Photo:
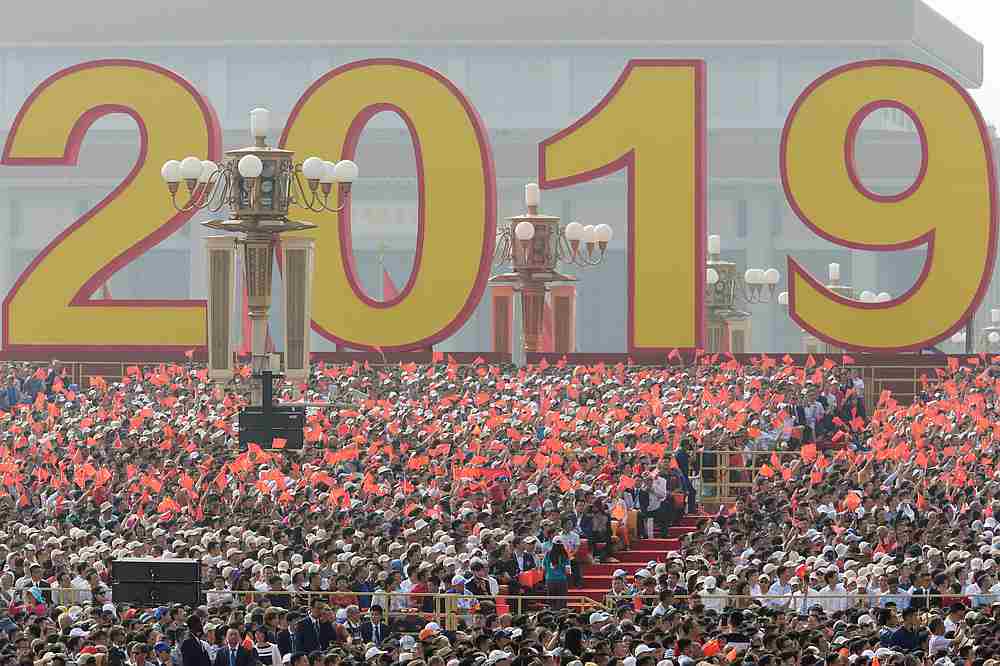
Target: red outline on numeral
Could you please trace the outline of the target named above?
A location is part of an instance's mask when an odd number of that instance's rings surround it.
[[[992,149],[987,127],[978,108],[966,90],[944,72],[924,64],[894,59],[876,59],[847,64],[833,69],[813,81],[799,96],[791,108],[782,130],[779,154],[780,176],[787,201],[798,218],[817,235],[839,246],[854,249],[880,251],[902,250],[927,245],[927,255],[923,268],[914,285],[902,295],[883,303],[863,303],[842,297],[830,291],[799,264],[792,256],[788,256],[789,316],[801,327],[819,339],[831,344],[851,350],[896,352],[919,351],[945,339],[962,328],[981,302],[990,284],[996,253],[998,217],[996,187]],[[933,75],[950,85],[967,104],[980,131],[986,158],[990,201],[990,228],[988,252],[979,287],[970,304],[960,319],[940,335],[909,346],[886,348],[868,348],[850,344],[823,333],[800,318],[795,311],[795,277],[800,277],[832,301],[861,310],[873,310],[893,307],[907,301],[920,289],[930,272],[934,255],[935,230],[930,231],[912,240],[893,244],[862,244],[833,236],[816,226],[801,209],[791,191],[787,170],[787,143],[791,126],[801,106],[818,87],[834,77],[850,70],[884,66],[914,69]],[[852,118],[845,137],[845,162],[852,182],[861,194],[879,203],[898,202],[912,195],[922,183],[928,164],[928,144],[923,125],[911,107],[899,101],[883,99],[865,105]],[[888,106],[900,108],[914,119],[921,140],[922,164],[917,180],[901,194],[888,196],[875,195],[861,185],[853,168],[853,146],[856,133],[865,116],[873,109]]]
[[[634,149],[603,167],[572,176],[553,179],[547,177],[545,150],[546,146],[566,136],[585,124],[608,105],[624,84],[633,69],[640,66],[652,66],[691,67],[695,73],[695,226],[695,347],[702,348],[704,341],[705,329],[704,312],[705,278],[706,210],[707,181],[705,63],[701,60],[685,59],[633,59],[628,62],[625,68],[606,95],[589,111],[574,123],[539,143],[539,187],[550,189],[587,182],[626,168],[627,186],[627,253],[627,345],[630,353],[667,351],[673,347],[636,347],[634,339],[635,262],[634,211]]]
[[[371,118],[381,112],[393,112],[401,118],[407,127],[411,138],[416,165],[416,174],[418,194],[418,212],[417,233],[414,258],[409,278],[403,288],[395,297],[385,301],[375,299],[366,294],[355,273],[355,262],[351,259],[353,235],[351,224],[339,224],[339,231],[342,261],[347,275],[349,285],[360,300],[373,308],[389,308],[399,303],[410,293],[416,281],[422,260],[425,229],[425,188],[422,149],[416,128],[408,113],[393,103],[378,103],[366,107],[359,112],[349,127],[343,151],[344,159],[354,160],[361,135]],[[344,220],[350,220],[351,199],[347,198],[342,216]]]
[[[127,106],[111,104],[98,105],[85,112],[75,123],[67,139],[63,155],[57,158],[22,158],[10,157],[11,148],[22,119],[38,96],[49,86],[64,77],[86,69],[114,66],[134,67],[154,71],[171,79],[187,90],[202,110],[208,132],[208,159],[218,161],[221,150],[221,130],[215,111],[206,98],[181,76],[155,64],[131,59],[106,59],[81,63],[55,73],[36,87],[18,111],[7,138],[0,164],[8,166],[76,166],[82,142],[91,125],[99,118],[112,113],[125,113],[136,121],[140,136],[139,156],[126,178],[93,208],[61,232],[39,253],[19,276],[3,301],[3,352],[37,352],[41,354],[81,354],[112,349],[127,354],[186,352],[191,345],[53,345],[9,344],[10,304],[23,283],[61,241],[81,227],[127,188],[145,165],[148,147],[148,131],[144,121],[135,110]],[[163,299],[141,300],[87,300],[113,274],[182,227],[196,212],[191,211],[176,214],[167,222],[114,258],[86,281],[68,305],[74,307],[206,307],[206,301],[194,299],[171,300]]]
[[[923,125],[916,113],[910,106],[896,100],[885,99],[871,102],[862,107],[852,118],[847,129],[844,146],[844,157],[848,175],[857,190],[868,199],[882,203],[889,203],[902,201],[917,191],[925,178],[928,165],[927,135]],[[858,175],[856,167],[855,152],[857,135],[865,119],[872,113],[883,108],[895,108],[909,116],[917,131],[921,149],[921,164],[914,182],[901,192],[891,195],[882,195],[871,191],[863,183]]]
[[[494,164],[488,133],[478,112],[467,97],[450,81],[437,71],[415,62],[392,58],[374,58],[349,63],[331,70],[312,83],[298,100],[290,113],[279,142],[279,147],[285,147],[289,132],[302,108],[317,89],[336,76],[361,67],[391,65],[412,69],[428,75],[446,87],[465,109],[479,144],[484,181],[486,220],[479,272],[465,304],[451,322],[435,334],[406,345],[382,347],[383,351],[405,351],[426,348],[451,336],[466,322],[480,302],[489,278],[496,232],[496,180]],[[417,165],[417,182],[419,203],[418,232],[415,258],[410,278],[398,297],[384,302],[371,299],[358,282],[348,259],[350,247],[344,243],[345,238],[350,242],[350,199],[338,218],[342,261],[348,281],[356,295],[364,302],[373,307],[386,308],[397,304],[413,289],[422,258],[425,213],[423,204],[425,187],[421,146],[416,129],[407,114],[390,102],[377,102],[362,109],[352,122],[344,141],[341,159],[352,159],[363,129],[372,116],[381,111],[395,111],[409,127]],[[311,328],[327,340],[355,349],[376,349],[370,345],[342,338],[324,329],[313,319]]]

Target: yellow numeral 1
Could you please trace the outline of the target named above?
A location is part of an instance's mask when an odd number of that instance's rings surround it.
[[[545,140],[540,146],[540,186],[551,188],[587,181],[626,168],[628,181],[628,277],[627,338],[630,352],[702,347],[705,267],[704,247],[706,232],[706,154],[705,79],[704,62],[690,60],[633,60],[599,104],[575,124]]]

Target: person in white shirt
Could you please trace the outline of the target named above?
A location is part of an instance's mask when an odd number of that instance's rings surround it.
[[[75,599],[74,603],[82,605],[93,600],[92,589],[87,579],[83,575],[85,569],[81,566],[77,571],[77,575],[71,580],[71,584],[74,590],[76,590]]]
[[[750,596],[756,601],[762,601],[766,590],[770,585],[770,578],[765,574],[761,574],[756,580],[752,581],[753,583],[750,589]]]
[[[816,591],[808,585],[802,585],[798,578],[793,578],[789,581],[792,588],[792,597],[791,608],[801,615],[808,614],[809,607],[816,604]]]
[[[778,579],[774,581],[768,590],[767,595],[768,596],[767,605],[776,608],[782,608],[786,609],[791,607],[791,602],[792,588],[789,582],[791,575],[790,569],[785,566],[777,568],[777,572]]]
[[[233,595],[230,590],[226,590],[225,581],[221,575],[214,578],[213,588],[206,592],[207,604],[210,608],[233,602]]]
[[[937,652],[949,650],[952,640],[945,637],[946,629],[945,623],[940,617],[936,617],[928,624],[929,635],[928,654],[933,658]]]
[[[260,566],[260,570],[255,572],[257,575],[252,584],[254,588],[257,592],[266,592],[270,591],[270,587],[268,583],[268,575],[263,565],[255,565],[254,569]]]
[[[838,581],[838,572],[828,569],[823,577],[825,584],[818,592],[819,602],[822,605],[827,616],[829,616],[837,612],[846,610],[848,606],[847,592],[843,585]]]
[[[946,633],[950,631],[957,631],[962,624],[966,611],[964,605],[960,603],[956,603],[952,605],[944,619],[944,628]]]
[[[702,604],[706,610],[714,610],[720,613],[726,606],[727,602],[726,598],[727,594],[726,590],[717,587],[717,579],[713,576],[707,576],[703,582],[704,590],[698,594],[702,597]]]
[[[263,625],[259,625],[255,627],[254,636],[254,648],[259,666],[282,666],[282,656],[277,645],[268,641],[267,631],[267,627]]]

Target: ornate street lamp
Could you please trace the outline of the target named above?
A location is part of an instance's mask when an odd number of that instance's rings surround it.
[[[746,351],[750,335],[751,313],[742,310],[739,306],[775,302],[776,289],[782,275],[777,268],[748,268],[741,274],[735,263],[721,259],[721,235],[709,235],[707,242],[705,296],[707,347],[709,351],[729,351],[738,353]]]
[[[294,152],[267,146],[270,118],[269,110],[258,108],[250,112],[251,133],[255,143],[250,147],[227,151],[222,165],[193,156],[166,162],[161,171],[176,209],[182,211],[205,209],[216,212],[226,208],[230,217],[202,223],[207,229],[240,234],[234,242],[243,250],[243,266],[252,336],[252,366],[255,376],[270,370],[270,357],[266,350],[266,332],[271,300],[271,282],[275,245],[281,233],[314,229],[316,224],[289,219],[289,207],[296,206],[315,212],[338,212],[344,208],[353,182],[358,177],[358,166],[347,159],[335,163],[311,156],[299,164],[293,163]],[[219,282],[213,290],[212,279],[224,277],[226,264],[221,253],[213,266],[212,252],[225,253],[225,244],[217,237],[209,239],[209,332],[209,369],[217,376],[232,372],[231,352],[228,340],[228,315],[226,307],[212,307],[213,296],[228,304],[232,288],[231,281]],[[286,250],[286,264],[303,275],[285,275],[286,282],[296,288],[285,290],[287,297],[297,302],[286,303],[286,309],[308,319],[309,307],[308,297],[312,270],[312,245],[307,241],[293,244],[294,250]],[[308,373],[308,331],[293,334],[294,346],[290,347],[286,336],[286,375]],[[263,392],[260,380],[254,380],[251,404],[260,405]],[[187,200],[178,200],[182,180],[185,185]],[[289,349],[293,350],[294,359],[287,358]],[[295,321],[295,329],[301,328],[301,322]]]
[[[525,353],[543,351],[542,332],[546,292],[549,284],[576,281],[576,277],[561,273],[557,270],[560,263],[581,267],[597,266],[605,260],[608,244],[613,236],[613,229],[606,224],[584,226],[577,221],[561,226],[559,217],[539,213],[540,191],[538,184],[530,183],[525,186],[526,214],[507,218],[508,223],[497,230],[494,258],[494,266],[510,264],[514,272],[496,275],[489,280],[493,284],[508,284],[521,294],[523,346]]]

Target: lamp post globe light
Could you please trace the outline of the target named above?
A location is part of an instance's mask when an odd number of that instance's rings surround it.
[[[707,237],[707,251],[705,285],[706,349],[713,352],[726,351],[737,353],[745,352],[749,343],[751,328],[751,314],[738,306],[775,303],[777,286],[782,278],[778,268],[749,268],[741,273],[734,262],[725,261],[721,257],[722,237],[714,234]]]
[[[551,284],[576,282],[576,277],[559,272],[559,263],[583,268],[599,265],[605,260],[608,245],[613,237],[613,230],[608,224],[584,225],[576,221],[561,226],[559,217],[539,213],[540,189],[536,183],[528,183],[525,187],[526,214],[507,218],[507,224],[498,228],[495,243],[494,266],[510,265],[513,271],[496,275],[489,280],[492,285],[507,285],[517,292],[521,300],[523,349],[525,353],[543,351],[543,323],[546,293]]]
[[[312,155],[297,165],[292,151],[271,147],[266,143],[270,128],[270,111],[258,107],[250,112],[250,129],[255,145],[226,152],[220,164],[193,156],[167,161],[160,171],[177,211],[209,210],[215,213],[226,209],[227,217],[202,223],[208,229],[237,234],[231,243],[224,237],[210,237],[205,240],[209,250],[209,370],[218,378],[232,373],[232,360],[228,337],[229,314],[226,307],[213,307],[212,299],[229,306],[233,284],[226,277],[226,262],[212,262],[213,249],[223,253],[239,247],[243,254],[243,268],[252,337],[252,367],[254,374],[251,404],[262,405],[263,387],[260,374],[271,370],[271,360],[266,348],[267,324],[271,302],[271,283],[275,244],[282,233],[315,229],[315,224],[289,219],[289,210],[294,205],[310,211],[336,213],[344,208],[358,173],[358,166],[347,159],[333,163]],[[298,239],[284,244],[305,253],[289,261],[293,275],[285,275],[285,283],[296,283],[295,271],[304,271],[296,289],[285,289],[286,297],[294,299],[296,303],[286,303],[286,310],[294,309],[307,323],[312,272],[312,241]],[[308,371],[308,326],[304,331],[299,330],[291,343],[286,339],[286,372],[290,377],[293,370],[301,376]],[[293,364],[288,355],[297,356]]]

